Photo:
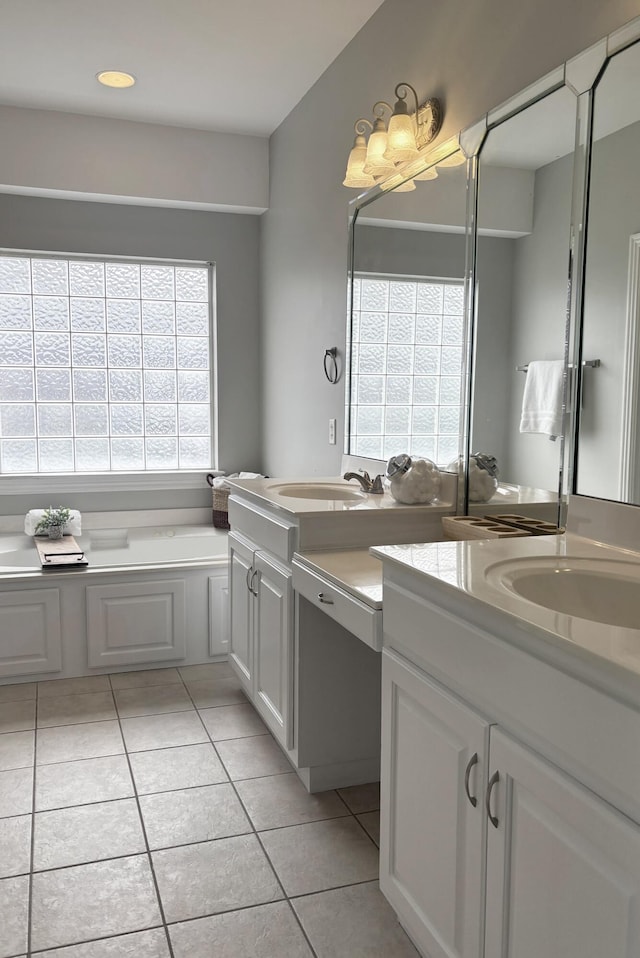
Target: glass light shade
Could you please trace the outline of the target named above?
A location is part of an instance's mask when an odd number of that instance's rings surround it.
[[[347,187],[358,188],[367,188],[375,185],[375,181],[372,175],[364,172],[364,168],[367,151],[366,141],[364,135],[358,134],[354,141],[354,145],[349,155],[346,173],[343,185]]]
[[[427,181],[436,179],[438,176],[437,169],[434,167],[430,167],[421,173],[414,176],[414,180],[421,181]]]
[[[409,192],[415,190],[416,188],[414,181],[410,179],[402,183],[398,186],[394,188],[394,192],[398,193],[401,192]]]
[[[441,168],[451,168],[466,164],[466,158],[462,152],[459,150],[437,163],[437,166]]]
[[[367,147],[366,160],[364,166],[364,172],[377,176],[385,176],[395,170],[395,164],[384,156],[387,148],[387,134],[383,119],[378,118],[375,123],[373,131],[370,135]]]
[[[415,159],[418,155],[418,150],[416,145],[415,126],[414,118],[405,113],[394,113],[390,119],[387,135],[387,149],[384,158],[395,163],[404,162]]]

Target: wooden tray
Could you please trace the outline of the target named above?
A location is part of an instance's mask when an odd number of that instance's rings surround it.
[[[443,531],[448,539],[463,540],[480,539],[511,538],[531,535],[530,531],[500,523],[491,518],[483,518],[472,516],[448,516],[442,518]]]
[[[43,569],[76,567],[87,566],[88,562],[83,551],[78,545],[73,535],[64,535],[61,540],[53,540],[46,537],[34,538],[35,543]]]
[[[557,535],[565,531],[557,526],[547,521],[516,514],[496,514],[495,516],[486,518],[491,518],[495,521],[516,528],[526,530],[532,535]]]

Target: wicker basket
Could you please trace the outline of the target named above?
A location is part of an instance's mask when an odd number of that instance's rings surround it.
[[[212,494],[212,510],[213,524],[215,528],[226,530],[230,529],[228,518],[228,502],[230,491],[227,489],[222,489],[213,487],[212,482],[215,477],[210,473],[207,477],[207,483],[211,486]]]

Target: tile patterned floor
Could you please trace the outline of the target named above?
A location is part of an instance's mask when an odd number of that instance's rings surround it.
[[[370,785],[308,795],[251,705],[247,703],[229,666],[221,664],[143,671],[0,687],[0,958],[216,958],[416,958],[417,954],[377,888],[378,787]]]

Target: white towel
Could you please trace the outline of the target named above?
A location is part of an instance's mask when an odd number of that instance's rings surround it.
[[[25,523],[24,527],[26,535],[31,536],[35,535],[35,529],[43,515],[45,511],[44,509],[31,509],[25,517]],[[64,525],[63,533],[77,536],[81,535],[81,515],[79,511],[75,510],[71,510],[70,520]]]
[[[562,433],[563,411],[563,385],[564,363],[561,359],[551,361],[530,361],[528,366],[524,391],[520,432],[546,435],[553,440]]]

